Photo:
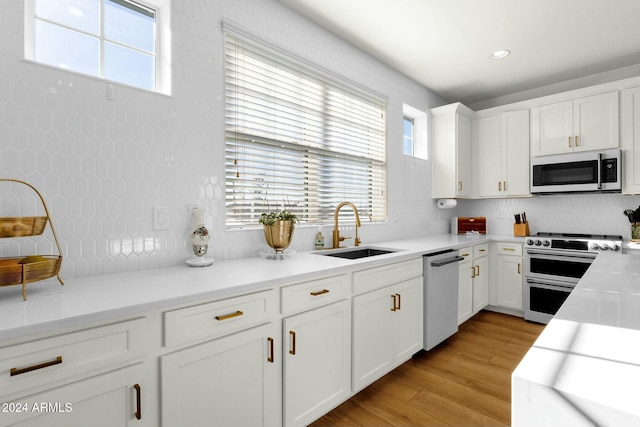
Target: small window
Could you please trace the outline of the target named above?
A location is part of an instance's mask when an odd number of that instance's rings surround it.
[[[25,33],[25,55],[28,59],[55,67],[93,76],[148,90],[159,91],[158,78],[159,49],[158,24],[158,11],[149,5],[127,0],[27,0],[27,29]],[[166,0],[159,0],[157,4],[166,3]]]
[[[414,156],[414,127],[415,127],[413,118],[405,116],[403,119],[403,154],[409,156]]]
[[[403,154],[409,156],[426,160],[428,159],[428,117],[426,113],[408,105],[404,104],[403,107]]]

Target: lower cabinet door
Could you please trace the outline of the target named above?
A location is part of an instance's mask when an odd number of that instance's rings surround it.
[[[242,426],[275,426],[281,424],[281,364],[279,348],[279,330],[276,325],[270,323],[165,355],[161,357],[161,410],[163,427]]]
[[[398,366],[408,360],[417,352],[423,348],[423,334],[424,320],[423,313],[424,301],[423,297],[424,281],[422,276],[399,284],[394,287],[394,292],[397,296],[397,309],[393,312],[394,316],[394,366]]]
[[[488,296],[489,292],[489,280],[488,257],[486,256],[478,259],[474,259],[474,263],[476,271],[476,275],[473,279],[473,314],[477,313],[488,305],[489,300]]]
[[[523,310],[523,292],[522,257],[512,256],[497,256],[497,305],[518,310]]]
[[[394,294],[393,287],[389,286],[381,289],[353,297],[353,392],[359,391],[392,370],[394,366],[393,323]]]
[[[283,319],[284,343],[284,425],[288,427],[295,426],[306,426],[348,398],[350,394],[351,364],[351,317],[350,302],[346,300],[311,310]]]
[[[410,358],[414,354],[423,348],[423,308],[424,304],[423,293],[424,284],[422,276],[401,283],[354,297],[353,308],[353,392],[359,391]]]
[[[474,267],[471,261],[468,261],[459,263],[458,300],[458,326],[473,316],[473,277]]]
[[[5,427],[13,426],[28,427],[69,427],[80,426],[103,427],[126,426],[152,426],[156,424],[157,418],[154,413],[156,406],[148,406],[158,393],[147,386],[146,366],[142,363],[134,365],[68,384],[35,394],[10,401],[3,401],[0,416],[0,426]]]

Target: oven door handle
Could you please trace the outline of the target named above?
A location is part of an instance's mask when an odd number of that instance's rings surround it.
[[[526,250],[527,255],[541,255],[551,257],[561,257],[565,259],[571,258],[594,259],[597,257],[597,254],[591,253],[581,253],[577,254],[571,253],[572,254],[562,253],[555,253],[542,251],[530,250]]]
[[[557,281],[547,281],[540,279],[535,279],[527,278],[526,281],[529,284],[536,284],[552,286],[556,287],[573,288],[575,287],[575,284],[571,283],[565,283]]]

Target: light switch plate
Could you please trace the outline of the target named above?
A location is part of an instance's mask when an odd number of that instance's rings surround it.
[[[165,230],[169,229],[169,217],[168,208],[163,206],[153,207],[153,230]]]

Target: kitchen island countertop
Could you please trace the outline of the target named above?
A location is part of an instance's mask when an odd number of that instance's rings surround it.
[[[603,253],[599,255],[553,319],[549,323],[512,375],[512,425],[516,427],[531,426],[623,426],[640,425],[640,407],[637,400],[640,395],[640,255]]]
[[[256,257],[216,262],[210,267],[190,267],[185,264],[163,268],[68,279],[63,278],[65,285],[61,286],[53,279],[27,284],[28,300],[23,302],[20,285],[0,288],[0,342],[61,329],[79,326],[92,322],[103,321],[120,316],[133,315],[151,310],[167,308],[181,304],[225,298],[230,296],[267,289],[314,279],[323,276],[372,267],[385,263],[413,258],[432,251],[466,246],[483,242],[495,238],[502,240],[515,239],[509,236],[472,236],[444,234],[419,238],[365,244],[362,246],[397,249],[394,253],[356,260],[349,260],[313,254],[318,251],[300,252],[284,259],[267,259],[263,257]]]

